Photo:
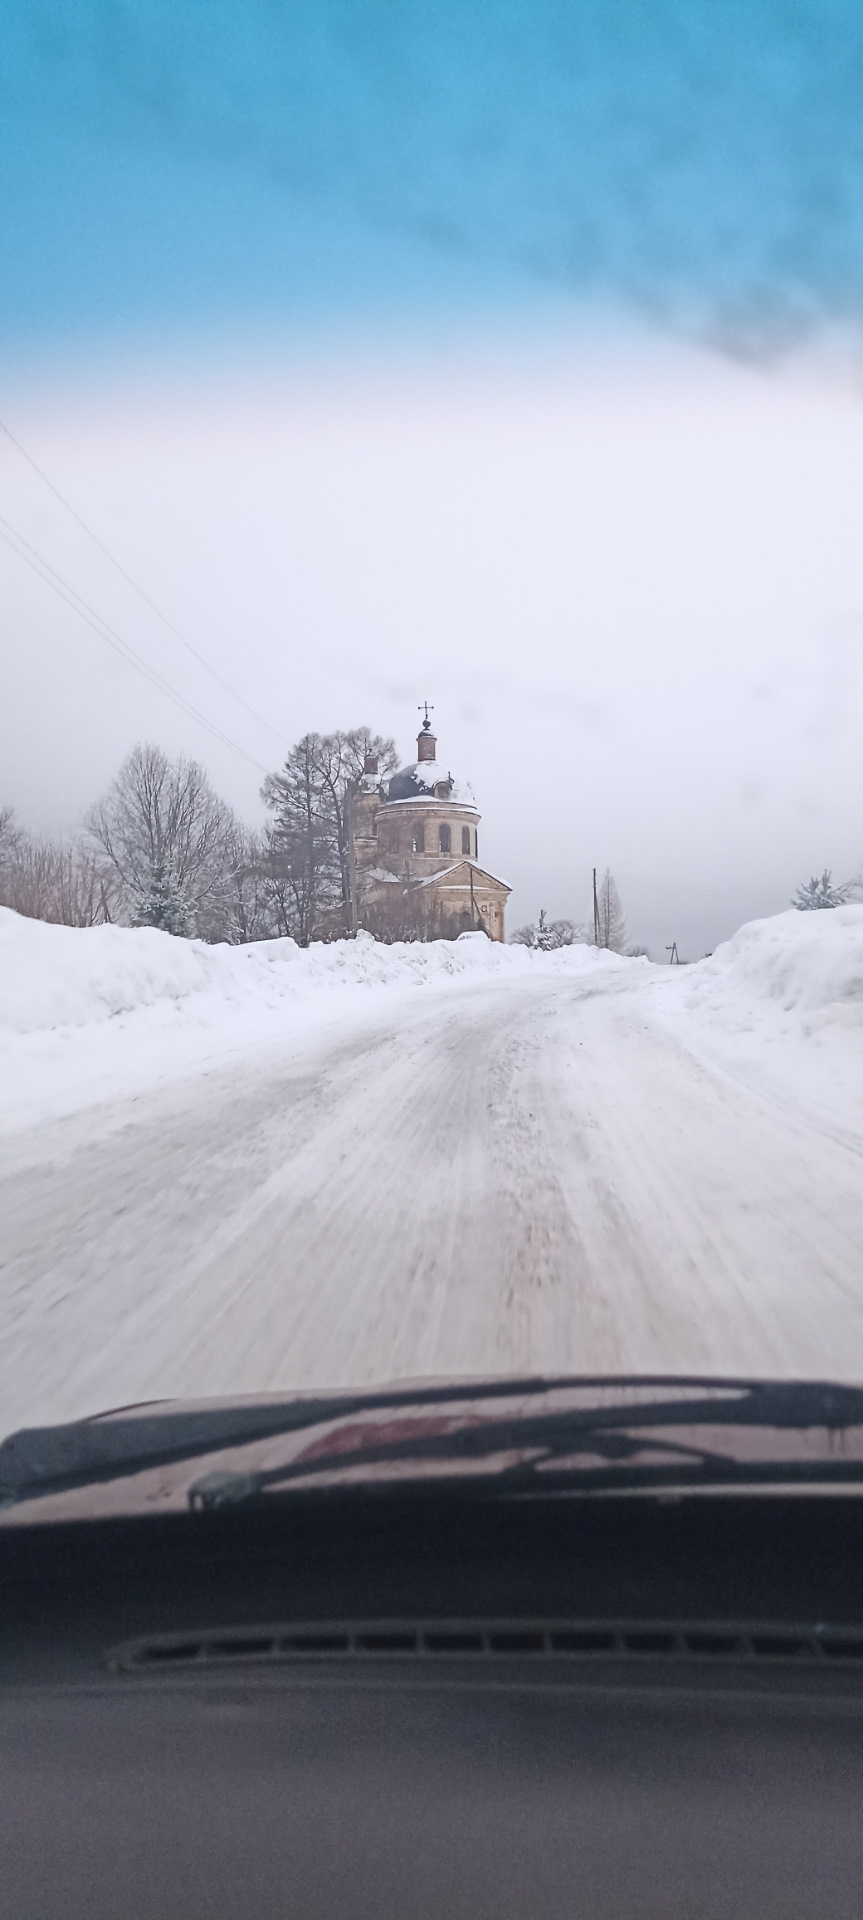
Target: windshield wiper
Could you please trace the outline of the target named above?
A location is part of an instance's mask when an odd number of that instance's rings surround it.
[[[270,1490],[347,1470],[415,1463],[423,1468],[422,1484],[430,1489],[445,1479],[455,1492],[481,1488],[490,1493],[531,1489],[651,1487],[739,1483],[780,1484],[818,1480],[863,1480],[863,1458],[746,1459],[701,1443],[672,1440],[658,1430],[676,1425],[690,1430],[704,1427],[842,1430],[863,1423],[863,1390],[826,1387],[789,1391],[750,1383],[734,1400],[669,1400],[488,1419],[441,1434],[428,1434],[343,1447],[339,1428],[331,1451],[324,1446],[277,1467],[249,1473],[213,1472],[189,1489],[190,1506],[203,1510],[233,1504]],[[505,1462],[489,1473],[487,1465],[497,1459]],[[448,1467],[468,1468],[454,1478]]]
[[[747,1426],[838,1431],[863,1424],[863,1389],[823,1382],[767,1382],[698,1376],[568,1376],[467,1382],[323,1396],[305,1395],[263,1404],[157,1413],[132,1419],[106,1417],[11,1434],[0,1446],[0,1500],[5,1504],[111,1480],[369,1413],[449,1406],[466,1410],[465,1424],[449,1434],[431,1434],[316,1455],[272,1470],[272,1474],[242,1476],[260,1487],[321,1472],[389,1460],[477,1460],[515,1451],[534,1454],[532,1461],[501,1470],[510,1480],[527,1465],[534,1474],[542,1460],[588,1452],[612,1465],[645,1450],[643,1430],[650,1427]],[[469,1411],[479,1403],[500,1399],[539,1398],[566,1390],[583,1393],[654,1392],[657,1398],[550,1410],[470,1423]],[[746,1465],[698,1447],[689,1449],[706,1472],[712,1459],[723,1472]]]
[[[18,1430],[0,1442],[0,1504],[102,1482],[207,1454],[273,1438],[366,1413],[542,1394],[562,1389],[607,1385],[607,1379],[585,1379],[533,1377],[474,1382],[461,1381],[321,1395],[300,1394],[285,1398],[224,1407],[207,1406],[173,1412],[171,1402],[165,1403],[166,1411],[132,1419],[103,1414],[60,1425]],[[614,1384],[641,1384],[622,1380]],[[737,1383],[715,1382],[719,1387]]]

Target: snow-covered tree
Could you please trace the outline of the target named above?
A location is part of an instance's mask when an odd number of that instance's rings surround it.
[[[546,909],[542,908],[540,913],[536,931],[536,946],[539,951],[551,951],[553,944],[551,933],[547,923]]]
[[[848,886],[833,886],[831,871],[825,869],[820,878],[814,876],[806,883],[799,887],[792,904],[798,911],[809,911],[835,908],[843,904],[848,896]]]
[[[202,766],[181,756],[172,761],[154,744],[138,745],[123,764],[107,792],[87,815],[86,826],[110,915],[124,923],[136,922],[141,909],[168,879],[181,898],[199,936],[209,941],[229,938],[230,912],[227,896],[234,867],[237,836],[243,830],[229,807],[216,795]]]
[[[190,938],[194,933],[194,924],[188,905],[171,874],[163,868],[154,870],[142,892],[132,919],[132,926],[156,928],[178,937]]]
[[[569,919],[561,918],[548,922],[543,908],[538,923],[529,923],[513,931],[510,937],[510,943],[524,945],[530,948],[550,951],[586,940],[585,930]]]
[[[627,934],[626,923],[617,887],[610,870],[606,870],[597,892],[597,910],[596,943],[598,947],[623,954],[626,950]]]

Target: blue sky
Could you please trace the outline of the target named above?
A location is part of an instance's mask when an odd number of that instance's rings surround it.
[[[802,338],[820,319],[855,314],[863,285],[863,10],[856,0],[422,0],[12,0],[4,0],[2,34],[2,260],[0,324],[7,351],[216,340],[239,333],[465,322],[525,321],[546,308],[572,321],[612,310],[708,339],[735,353],[769,352]]]

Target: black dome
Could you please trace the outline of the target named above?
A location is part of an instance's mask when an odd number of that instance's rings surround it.
[[[416,797],[428,797],[428,789],[421,788],[416,778],[415,768],[411,766],[401,769],[390,778],[387,791],[387,797],[390,801],[410,799]]]
[[[475,800],[471,789],[465,782],[453,777],[447,768],[434,760],[423,759],[394,773],[386,786],[386,798],[390,803],[418,799],[429,801],[439,798],[452,804],[470,807],[475,811]]]

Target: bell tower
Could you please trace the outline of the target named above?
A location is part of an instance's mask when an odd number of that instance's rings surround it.
[[[436,760],[436,737],[433,732],[429,715],[429,706],[426,700],[422,708],[424,715],[423,722],[417,737],[417,762],[432,761]]]

